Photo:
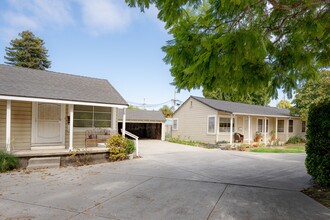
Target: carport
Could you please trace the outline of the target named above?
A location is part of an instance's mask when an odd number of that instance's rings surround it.
[[[137,135],[141,139],[150,139],[165,140],[165,119],[161,111],[138,110],[126,109],[126,130],[131,133]],[[123,114],[123,110],[118,110],[118,126],[119,134],[122,128]]]

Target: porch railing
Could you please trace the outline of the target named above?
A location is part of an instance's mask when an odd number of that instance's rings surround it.
[[[125,135],[126,135],[135,139],[136,151],[136,156],[139,156],[139,148],[138,141],[139,137],[125,130]],[[122,134],[123,133],[123,129],[121,129]]]

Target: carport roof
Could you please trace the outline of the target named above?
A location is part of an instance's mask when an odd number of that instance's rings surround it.
[[[115,105],[128,106],[127,102],[123,98],[111,84],[105,79],[101,79],[54,72],[20,67],[16,67],[0,64],[0,96],[9,98],[14,97],[18,99],[42,99],[66,101],[72,101],[86,103],[91,103]]]
[[[127,109],[126,112],[126,121],[135,121],[133,122],[142,121],[150,121],[165,122],[165,118],[162,112],[160,111],[139,110],[137,110]],[[121,121],[123,120],[123,111],[124,110],[120,109],[118,111],[118,120]]]
[[[266,116],[288,117],[290,117],[290,111],[287,109],[281,109],[274,107],[262,106],[249,104],[220,100],[205,98],[194,96],[190,97],[216,110],[226,112],[233,114],[255,115]]]

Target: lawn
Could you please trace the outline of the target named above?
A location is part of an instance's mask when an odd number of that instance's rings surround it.
[[[272,147],[263,147],[252,149],[251,148],[250,152],[269,153],[305,153],[305,146],[303,145],[296,145],[294,146],[290,146]]]

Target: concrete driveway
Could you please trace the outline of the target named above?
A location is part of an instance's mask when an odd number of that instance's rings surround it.
[[[330,210],[299,192],[303,188],[309,186],[310,177],[306,173],[304,164],[305,154],[264,154],[203,149],[195,147],[150,140],[140,142],[140,153],[144,158],[134,160],[79,167],[72,167],[29,172],[15,172],[0,174],[0,219],[300,219],[330,219]]]

